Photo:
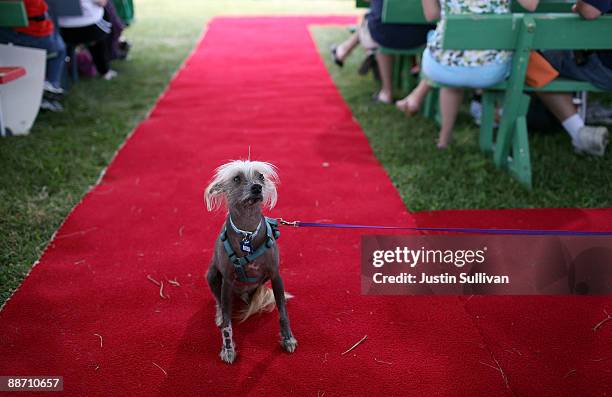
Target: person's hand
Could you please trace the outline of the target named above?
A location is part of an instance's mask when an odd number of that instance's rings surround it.
[[[578,12],[577,9],[576,4],[573,4],[571,8],[571,9],[573,13],[577,13]]]
[[[94,1],[97,5],[101,7],[105,7],[107,4],[108,0],[94,0]]]

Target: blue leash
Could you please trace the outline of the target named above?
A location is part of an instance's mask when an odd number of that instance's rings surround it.
[[[316,222],[286,221],[279,217],[279,224],[284,225],[298,227],[338,228],[341,229],[372,229],[395,230],[418,231],[443,232],[478,234],[511,235],[546,236],[612,236],[612,231],[581,231],[559,230],[532,230],[510,229],[497,229],[475,228],[417,227],[386,226],[372,225],[343,224]]]

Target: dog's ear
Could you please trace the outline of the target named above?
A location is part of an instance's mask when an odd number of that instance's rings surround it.
[[[205,190],[204,197],[208,211],[213,211],[221,207],[224,197],[224,185],[221,181],[213,180],[208,186]]]

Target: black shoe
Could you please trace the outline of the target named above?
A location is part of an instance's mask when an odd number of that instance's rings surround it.
[[[343,67],[343,61],[338,58],[337,55],[337,47],[335,46],[334,45],[331,49],[331,51],[332,59],[337,66],[342,67]]]

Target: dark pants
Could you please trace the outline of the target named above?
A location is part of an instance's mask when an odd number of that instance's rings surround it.
[[[86,45],[92,56],[93,61],[99,74],[103,77],[110,69],[111,54],[108,37],[108,33],[97,25],[87,25],[89,26],[70,28],[61,28],[61,34],[65,42],[73,48],[80,44]]]

